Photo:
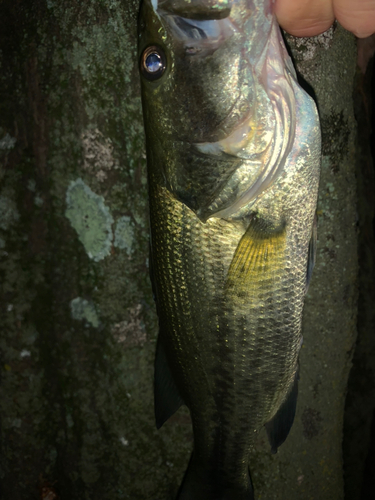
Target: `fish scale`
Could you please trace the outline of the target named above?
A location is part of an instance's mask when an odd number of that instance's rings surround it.
[[[251,442],[255,429],[259,429],[271,415],[266,410],[266,417],[252,412],[251,407],[268,408],[275,407],[275,399],[280,398],[280,394],[264,390],[264,384],[275,384],[279,374],[289,374],[281,380],[282,393],[291,385],[290,372],[295,373],[298,350],[294,344],[284,355],[274,355],[275,343],[291,343],[285,334],[296,339],[295,344],[300,344],[299,322],[294,323],[294,329],[288,332],[282,331],[283,337],[279,339],[280,329],[285,330],[285,319],[275,320],[273,309],[282,316],[284,302],[288,319],[290,315],[290,288],[294,286],[292,278],[289,285],[283,284],[284,291],[275,288],[274,280],[261,280],[257,287],[262,289],[264,303],[270,296],[274,304],[274,309],[261,307],[258,315],[252,303],[257,286],[255,282],[248,290],[249,302],[242,295],[240,301],[237,294],[224,293],[226,278],[238,242],[233,236],[233,223],[221,223],[219,229],[213,220],[202,229],[203,224],[192,211],[172,197],[165,189],[158,196],[150,191],[151,213],[158,214],[157,220],[151,221],[153,245],[156,253],[163,256],[155,268],[155,279],[160,285],[160,307],[168,311],[166,318],[161,315],[161,329],[176,347],[171,356],[176,364],[175,370],[180,372],[194,397],[203,392],[204,398],[195,397],[190,403],[190,398],[181,391],[192,413],[193,425],[205,426],[217,417],[217,406],[221,406],[221,413],[230,415],[231,419],[243,423],[242,436],[250,435],[242,441]],[[228,434],[227,441],[233,444],[236,449],[230,453],[227,462],[233,463],[232,455],[238,455],[239,439],[230,439],[231,432],[229,428],[220,431]],[[216,380],[216,386],[204,388],[204,380],[212,379],[212,375],[220,367],[222,374]],[[206,293],[210,298],[208,305],[193,299],[200,296],[202,276]],[[225,312],[218,325],[207,319],[206,315],[216,316],[223,307]],[[246,458],[248,447],[244,446],[241,462]],[[190,294],[180,284],[189,282]],[[184,362],[188,357],[189,361],[188,369]],[[211,333],[215,334],[213,347]],[[221,416],[223,428],[226,419]],[[198,434],[206,430],[195,429]],[[174,300],[163,303],[172,296]],[[228,366],[223,368],[226,358]],[[225,227],[228,233],[225,241]]]
[[[317,113],[313,102],[299,86],[268,0],[143,0],[139,23],[139,51],[147,152],[151,237],[151,272],[160,326],[155,363],[155,414],[158,428],[184,403],[193,417],[194,450],[177,498],[181,500],[252,500],[254,496],[248,468],[249,453],[257,432],[265,425],[273,453],[284,442],[292,426],[296,405],[303,302],[315,260],[315,231],[314,220],[320,167],[320,134]]]

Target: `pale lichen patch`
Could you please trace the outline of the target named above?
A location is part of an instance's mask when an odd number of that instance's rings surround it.
[[[93,130],[87,130],[81,134],[81,138],[84,156],[84,163],[83,168],[92,174],[101,182],[107,179],[108,172],[115,168],[118,168],[118,162],[113,156],[113,145],[111,140],[107,138],[97,129]]]
[[[128,216],[124,216],[119,218],[116,225],[115,234],[114,246],[115,246],[121,249],[125,249],[129,256],[131,255],[134,241],[135,237],[134,231],[134,227],[130,217]]]
[[[16,138],[12,137],[11,137],[9,133],[6,133],[4,137],[1,139],[0,140],[0,149],[3,150],[9,150],[14,148],[16,142]]]
[[[327,50],[331,47],[336,26],[334,23],[328,30],[321,34],[316,36],[310,37],[296,37],[292,35],[288,35],[288,39],[292,39],[295,45],[297,50],[300,50],[303,55],[303,60],[306,61],[313,59],[321,47]]]
[[[129,445],[129,441],[123,436],[122,435],[119,439],[122,445],[123,444],[124,446],[128,446]]]
[[[18,221],[19,215],[16,205],[12,198],[4,195],[0,195],[0,229],[5,231],[9,229],[14,223]]]
[[[80,177],[76,181],[71,182],[66,194],[66,198],[67,208],[65,214],[70,221],[72,226],[76,231],[79,239],[84,246],[89,257],[95,261],[99,261],[109,255],[112,243],[112,232],[111,227],[114,221],[108,207],[104,203],[103,197],[96,194],[85,184]]]
[[[73,319],[78,320],[84,320],[91,325],[96,328],[99,326],[99,320],[94,304],[86,299],[79,297],[77,297],[70,302],[71,315]]]
[[[33,192],[37,191],[36,190],[36,181],[33,179],[29,179],[27,185],[27,189]]]
[[[127,319],[116,324],[112,328],[112,333],[117,342],[123,344],[128,347],[132,347],[144,344],[147,339],[145,330],[141,315],[142,305],[137,303],[137,305],[127,310]]]

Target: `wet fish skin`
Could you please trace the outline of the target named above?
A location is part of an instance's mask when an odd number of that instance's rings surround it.
[[[142,67],[142,97],[146,135],[150,204],[152,270],[160,327],[155,365],[155,413],[158,427],[184,402],[190,408],[194,433],[194,451],[179,494],[178,500],[238,500],[254,498],[248,468],[248,457],[256,432],[265,424],[273,451],[285,440],[293,421],[296,401],[303,301],[314,262],[314,220],[320,165],[320,134],[315,104],[300,88],[271,11],[271,2],[258,0],[158,0],[143,0],[139,21],[139,59],[148,47],[156,47],[165,57],[165,70],[159,78],[150,80]]]

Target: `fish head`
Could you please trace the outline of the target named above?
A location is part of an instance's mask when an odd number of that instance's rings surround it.
[[[275,146],[273,136],[277,118],[268,92],[267,51],[272,32],[273,22],[271,2],[258,0],[143,0],[139,21],[139,57],[149,173],[204,220],[232,206],[250,186],[257,182],[260,171],[264,173],[271,157],[280,152],[281,145]]]
[[[241,91],[238,85],[240,52],[233,41],[234,29],[228,16],[231,9],[231,2],[227,0],[222,1],[206,0],[194,1],[176,0],[144,0],[141,10],[139,47],[142,84],[149,118],[157,123],[160,133],[170,135],[179,140],[191,143],[216,140],[221,137],[220,126],[228,116]],[[152,59],[164,66],[159,73],[153,72]]]

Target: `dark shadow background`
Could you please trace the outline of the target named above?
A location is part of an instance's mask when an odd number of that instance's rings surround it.
[[[345,412],[343,445],[345,480],[345,499],[359,498],[363,500],[372,500],[375,496],[375,393],[374,389],[375,373],[375,275],[374,268],[375,246],[375,175],[374,170],[375,148],[375,87],[374,60],[375,36],[365,40],[358,41],[359,64],[355,81],[353,97],[355,115],[358,126],[357,169],[358,191],[358,245],[359,267],[358,330],[356,347],[353,357],[353,366],[349,378]],[[370,58],[364,73],[364,63]],[[364,460],[364,470],[361,469],[361,464]]]

